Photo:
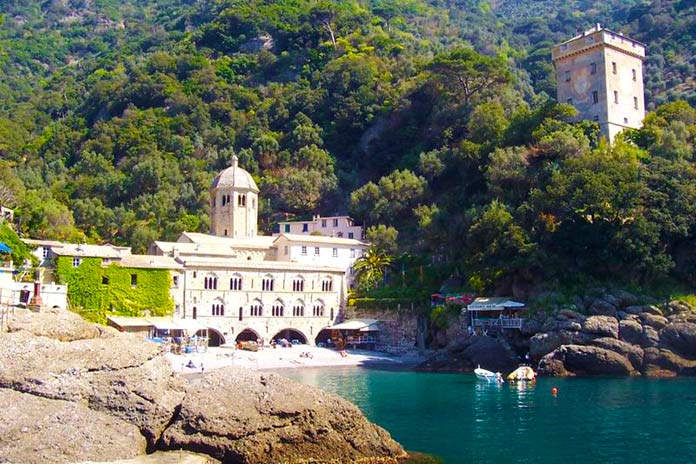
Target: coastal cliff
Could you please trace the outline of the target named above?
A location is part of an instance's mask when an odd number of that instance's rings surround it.
[[[357,407],[341,398],[278,376],[241,368],[232,368],[187,378],[173,373],[158,345],[87,322],[71,312],[54,310],[41,313],[18,310],[9,319],[6,332],[0,333],[0,406],[5,420],[0,424],[0,461],[29,463],[98,462],[141,458],[147,453],[174,450],[202,454],[206,460],[194,462],[255,463],[282,462],[351,463],[356,462],[395,463],[407,453],[381,428],[367,421]]]

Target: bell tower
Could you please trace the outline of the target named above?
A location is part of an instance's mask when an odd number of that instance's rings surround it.
[[[211,226],[211,234],[216,236],[242,239],[255,237],[257,233],[258,203],[258,196],[259,190],[251,174],[238,166],[238,159],[236,155],[232,158],[231,166],[220,172],[213,181],[209,190],[210,196]]]

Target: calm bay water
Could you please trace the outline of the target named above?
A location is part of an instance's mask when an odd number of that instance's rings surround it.
[[[505,384],[498,386],[477,381],[473,374],[434,374],[349,368],[336,369],[284,370],[280,374],[340,395],[356,404],[369,419],[388,430],[406,449],[437,455],[447,464],[493,462],[497,464],[512,463],[696,463],[696,378],[657,380],[630,378],[540,379],[530,386]],[[554,385],[559,391],[555,398],[550,392]]]

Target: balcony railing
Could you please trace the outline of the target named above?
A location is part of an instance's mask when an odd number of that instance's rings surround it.
[[[474,328],[479,327],[485,329],[493,328],[508,329],[520,329],[522,326],[523,318],[475,318],[471,321]]]

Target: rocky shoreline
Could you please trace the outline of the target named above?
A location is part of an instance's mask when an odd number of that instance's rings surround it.
[[[563,308],[550,315],[540,312],[528,319],[519,332],[503,337],[472,336],[457,329],[450,331],[448,346],[416,368],[423,371],[471,371],[479,364],[491,369],[505,371],[513,369],[523,358],[523,353],[529,353],[531,362],[540,376],[568,376],[597,375],[667,377],[696,375],[696,314],[693,308],[681,301],[673,301],[659,307],[653,304],[638,304],[639,298],[626,292],[612,292],[597,297],[580,299],[574,309]]]
[[[184,452],[188,462],[261,463],[396,463],[406,457],[405,451],[386,431],[368,421],[355,405],[336,396],[276,375],[243,368],[230,368],[207,373],[190,380],[174,373],[158,345],[87,322],[71,312],[54,310],[40,313],[18,310],[9,320],[6,332],[0,333],[0,403],[4,419],[0,424],[0,461],[21,463],[108,462],[135,459],[132,463],[147,462],[145,454],[174,452],[174,460]],[[157,462],[167,462],[166,454],[160,454]]]

